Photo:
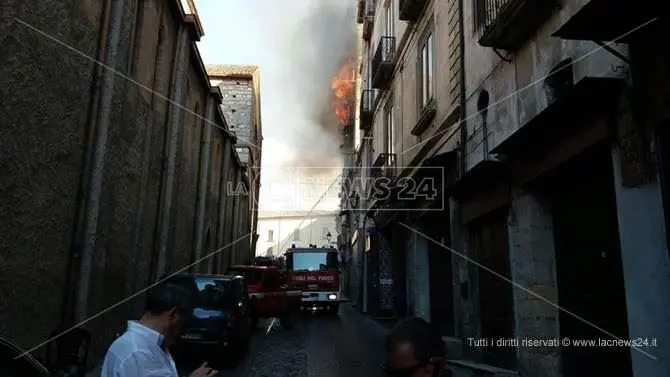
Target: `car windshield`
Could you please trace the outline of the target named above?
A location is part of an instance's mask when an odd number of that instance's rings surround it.
[[[231,269],[230,272],[231,275],[239,275],[244,277],[248,285],[252,285],[257,284],[261,282],[263,276],[263,272],[258,270],[248,269],[241,269],[237,270],[235,269]]]
[[[231,285],[231,281],[226,279],[222,279],[214,277],[177,277],[170,280],[175,283],[186,287],[193,292],[196,299],[195,306],[201,308],[224,308],[230,306],[233,301]]]
[[[292,269],[295,271],[317,271],[335,269],[338,267],[337,257],[337,253],[331,252],[301,252],[292,254]]]

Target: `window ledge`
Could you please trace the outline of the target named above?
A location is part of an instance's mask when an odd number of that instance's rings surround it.
[[[425,132],[429,125],[431,121],[435,118],[436,114],[436,107],[435,100],[431,99],[422,110],[419,118],[416,124],[411,131],[411,134],[415,136],[421,136]]]

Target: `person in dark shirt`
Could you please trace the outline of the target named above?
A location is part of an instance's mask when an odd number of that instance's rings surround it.
[[[409,318],[396,325],[390,332],[385,340],[386,360],[382,367],[387,376],[392,377],[441,377],[450,375],[445,365],[445,344],[437,328],[421,318]]]

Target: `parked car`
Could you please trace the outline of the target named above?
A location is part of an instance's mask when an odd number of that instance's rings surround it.
[[[240,265],[238,266],[232,266],[229,270],[229,274],[244,276],[247,283],[250,300],[250,313],[252,330],[257,326],[259,319],[266,318],[279,318],[281,326],[287,329],[295,328],[297,315],[300,310],[302,292],[299,290],[290,290],[280,272],[275,266],[258,266]]]
[[[196,300],[192,316],[186,321],[184,330],[173,347],[173,352],[178,359],[186,358],[191,359],[195,356],[215,365],[225,361],[235,361],[240,359],[246,351],[249,343],[250,335],[250,323],[247,285],[243,276],[233,276],[190,274],[186,274],[173,277],[169,281],[183,286],[192,291]]]

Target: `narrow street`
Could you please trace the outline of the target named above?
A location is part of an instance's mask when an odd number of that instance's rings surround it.
[[[386,328],[369,318],[360,314],[350,304],[342,305],[339,317],[305,315],[294,330],[284,330],[276,321],[267,335],[266,330],[269,322],[261,323],[257,332],[253,336],[248,354],[237,366],[222,369],[219,375],[229,377],[282,377],[286,376],[305,377],[338,377],[375,376],[379,374],[379,365],[382,361],[383,353],[383,342]],[[194,368],[183,366],[180,371],[181,375],[187,375]]]

